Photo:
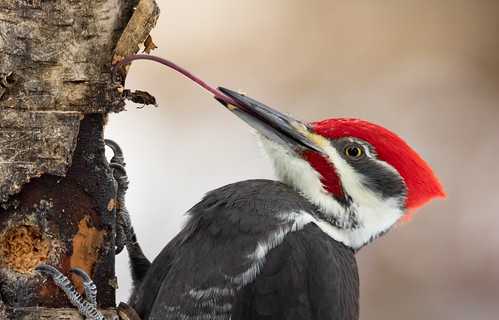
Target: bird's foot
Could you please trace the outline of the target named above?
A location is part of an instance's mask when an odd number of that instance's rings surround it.
[[[124,158],[121,149],[115,141],[105,139],[105,144],[114,151],[114,155],[110,161],[109,167],[112,169],[114,178],[117,186],[116,209],[116,237],[115,241],[116,245],[115,252],[117,254],[121,252],[125,244],[131,261],[132,277],[134,284],[138,283],[142,279],[149,268],[151,263],[144,254],[137,240],[131,221],[130,215],[125,205],[125,194],[128,187],[128,179],[126,171],[124,167]]]
[[[69,273],[79,276],[83,281],[83,286],[85,293],[85,298],[82,297],[75,289],[67,277],[54,267],[46,264],[41,264],[36,267],[35,270],[52,276],[55,284],[62,289],[71,302],[86,319],[95,320],[105,320],[105,317],[97,309],[97,304],[96,299],[97,289],[94,283],[85,271],[78,268],[74,268],[69,271]]]
[[[112,150],[114,154],[110,161],[109,167],[112,169],[114,178],[116,182],[117,186],[116,213],[116,238],[115,242],[116,244],[115,253],[118,254],[122,251],[127,242],[136,242],[129,213],[125,205],[125,195],[128,188],[128,179],[125,167],[123,152],[117,143],[106,138],[105,142],[108,147]]]
[[[107,146],[113,151],[113,156],[110,161],[112,163],[117,163],[123,166],[123,167],[126,165],[124,161],[124,156],[121,147],[114,141],[109,139],[105,139],[104,141]]]

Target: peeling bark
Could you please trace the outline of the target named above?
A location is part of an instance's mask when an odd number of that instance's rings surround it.
[[[110,81],[111,62],[123,56],[136,53],[154,26],[160,12],[153,0],[64,1],[60,0],[1,0],[0,8],[0,319],[82,319],[72,307],[69,301],[48,277],[34,271],[34,267],[42,262],[52,265],[65,274],[74,266],[83,269],[91,276],[98,288],[97,303],[108,319],[118,319],[115,297],[116,279],[114,273],[115,205],[116,191],[115,184],[104,153],[103,129],[107,113],[123,111],[125,96],[119,85]],[[81,286],[76,277],[72,281],[80,292]]]
[[[85,115],[82,120],[72,164],[64,177],[47,174],[32,180],[23,187],[22,191],[12,197],[2,209],[0,217],[0,244],[5,243],[14,230],[29,228],[39,230],[41,234],[38,238],[49,243],[49,253],[46,261],[40,261],[54,266],[66,275],[70,268],[77,267],[87,271],[98,287],[98,303],[100,307],[115,307],[115,290],[110,281],[114,279],[114,246],[115,216],[114,208],[108,211],[108,202],[115,197],[116,192],[113,178],[104,155],[103,132],[103,115]],[[34,271],[35,263],[29,263],[33,259],[40,259],[33,254],[37,251],[28,250],[32,247],[18,249],[17,256],[18,261],[25,261],[30,267],[22,272],[10,263],[5,254],[0,255],[0,290],[4,304],[10,308],[41,306],[53,308],[70,307],[69,301],[62,291],[58,290],[49,278]],[[27,239],[20,240],[20,244],[31,242]],[[76,281],[76,288],[82,290]]]
[[[8,197],[20,191],[23,184],[35,177],[39,177],[44,173],[63,176],[71,162],[79,127],[80,116],[79,112],[29,112],[18,110],[0,110],[0,187],[0,203],[8,201]]]
[[[78,114],[118,112],[123,110],[125,98],[130,94],[121,90],[120,86],[110,81],[111,62],[137,52],[146,40],[150,40],[149,32],[155,25],[159,15],[159,9],[153,0],[130,1],[118,0],[87,2],[50,1],[31,4],[25,0],[3,0],[0,4],[0,146],[8,146],[0,149],[0,172],[5,172],[0,177],[0,202],[7,200],[10,195],[20,191],[22,184],[45,173],[63,176],[70,162],[78,127]],[[42,156],[37,156],[37,152],[42,152]]]

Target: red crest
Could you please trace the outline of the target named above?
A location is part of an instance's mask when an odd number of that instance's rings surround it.
[[[407,213],[403,219],[408,220],[412,212],[434,198],[440,197],[445,198],[445,194],[439,181],[430,167],[411,147],[396,134],[378,125],[363,120],[343,118],[336,118],[310,123],[316,132],[330,139],[334,139],[344,137],[354,137],[365,141],[369,143],[374,147],[379,159],[388,163],[396,169],[404,180],[408,189],[408,193],[406,203],[408,209]]]

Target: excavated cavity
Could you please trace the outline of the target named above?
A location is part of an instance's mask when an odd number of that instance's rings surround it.
[[[40,264],[47,263],[50,253],[50,246],[49,242],[42,232],[37,227],[26,225],[18,225],[6,231],[3,236],[0,242],[0,246],[1,258],[3,262],[14,270],[19,273],[26,274],[33,272],[36,266]]]

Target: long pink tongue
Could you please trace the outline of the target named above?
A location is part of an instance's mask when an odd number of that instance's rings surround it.
[[[241,107],[236,101],[222,92],[212,87],[190,72],[174,63],[166,59],[152,55],[139,54],[137,55],[130,55],[119,61],[113,66],[111,73],[113,82],[117,82],[116,77],[117,71],[123,66],[135,60],[151,60],[162,64],[180,73],[186,77],[190,79],[215,96],[226,102],[231,105]]]

